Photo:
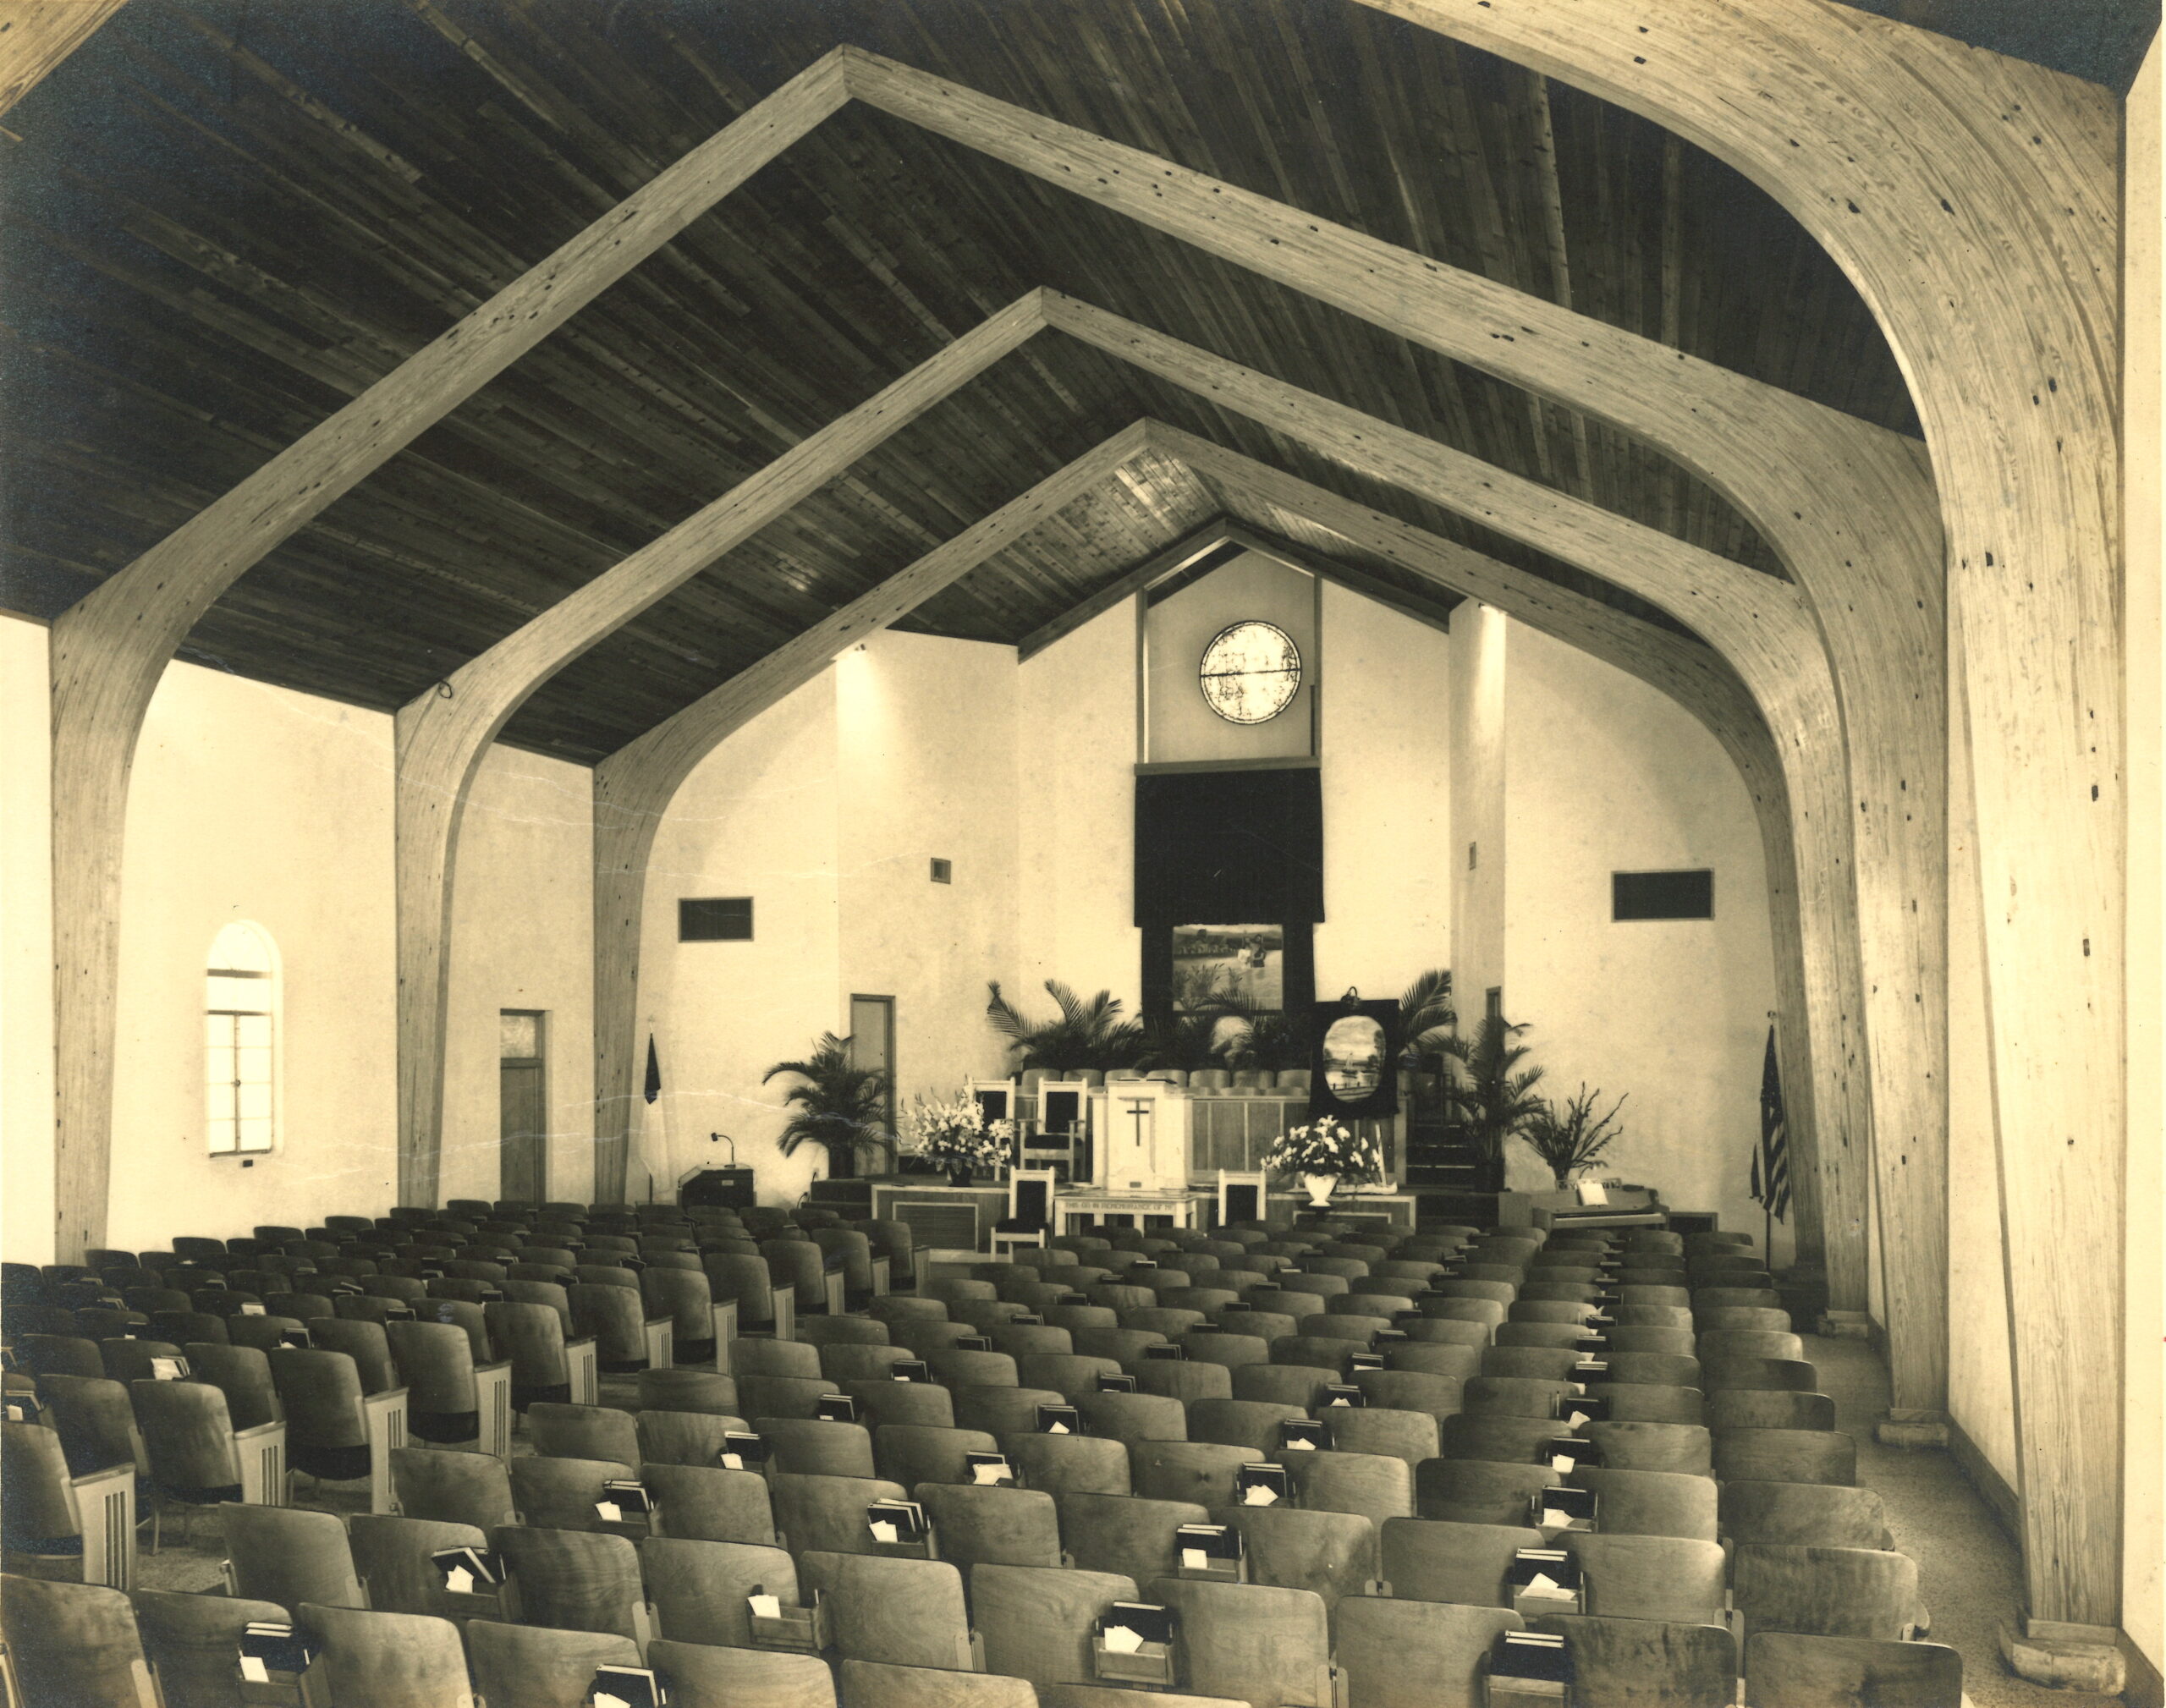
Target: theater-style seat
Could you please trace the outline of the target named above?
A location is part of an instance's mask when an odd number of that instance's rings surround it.
[[[1254,1708],[1329,1708],[1334,1699],[1328,1614],[1322,1598],[1307,1590],[1163,1578],[1147,1586],[1148,1597],[1174,1609],[1179,1618],[1187,1685],[1196,1692],[1248,1702]]]
[[[1540,1532],[1531,1528],[1404,1519],[1387,1521],[1381,1528],[1383,1575],[1396,1596],[1473,1606],[1506,1606],[1510,1599],[1503,1584],[1505,1573],[1518,1550],[1545,1546]]]
[[[842,1658],[968,1671],[976,1670],[962,1577],[955,1566],[945,1561],[807,1551],[798,1555],[800,1584],[808,1598],[816,1590],[829,1601],[832,1640]]]
[[[671,1708],[837,1708],[833,1676],[826,1661],[811,1655],[690,1644],[657,1639],[647,1648],[648,1663],[671,1679]]]
[[[1745,1647],[1745,1702],[1748,1708],[1819,1708],[1826,1703],[1892,1704],[1905,1708],[1961,1708],[1964,1702],[1962,1657],[1954,1649],[1937,1644],[1758,1632],[1747,1634]]]
[[[1667,1623],[1651,1617],[1615,1617],[1593,1615],[1537,1618],[1528,1622],[1530,1629],[1563,1636],[1572,1661],[1576,1699],[1589,1703],[1648,1704],[1648,1708],[1729,1708],[1735,1698],[1736,1654],[1733,1636],[1718,1620],[1701,1623]],[[1875,1700],[1833,1696],[1817,1700],[1827,1708],[1845,1702]]]
[[[657,1635],[674,1640],[740,1647],[755,1646],[746,1598],[756,1592],[773,1595],[785,1608],[800,1606],[796,1565],[787,1552],[776,1546],[650,1536],[638,1544],[641,1569]]]
[[[274,1603],[245,1600],[225,1595],[140,1590],[130,1592],[139,1636],[167,1708],[224,1708],[234,1700],[235,1658],[245,1628],[250,1623],[284,1623],[290,1616],[288,1610]]]
[[[1519,1615],[1502,1607],[1452,1605],[1410,1599],[1347,1596],[1331,1612],[1337,1665],[1347,1677],[1351,1700],[1365,1708],[1483,1708],[1485,1661],[1499,1633],[1522,1628]]]
[[[1037,1688],[1060,1683],[1090,1683],[1094,1678],[1091,1638],[1093,1624],[1117,1601],[1135,1601],[1140,1594],[1135,1581],[1123,1575],[1091,1571],[992,1563],[976,1566],[970,1573],[971,1607],[989,1672],[1026,1679]]]
[[[1191,1502],[1152,1500],[1138,1497],[1072,1493],[1058,1497],[1062,1535],[1068,1552],[1080,1569],[1124,1577],[1141,1585],[1174,1573],[1178,1564],[1177,1530],[1184,1525],[1211,1523],[1210,1510]]]
[[[678,1539],[766,1546],[775,1546],[778,1540],[767,1480],[761,1474],[712,1465],[666,1464],[650,1461],[640,1467],[641,1480],[654,1496],[658,1510],[653,1520],[658,1534]]]

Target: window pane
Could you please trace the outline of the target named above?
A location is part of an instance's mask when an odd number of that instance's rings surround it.
[[[267,1085],[251,1085],[244,1083],[239,1090],[239,1112],[244,1123],[256,1121],[268,1122],[272,1111],[272,1089]]]
[[[536,1013],[505,1011],[500,1013],[501,1041],[500,1057],[506,1060],[537,1059],[542,1055],[540,1036],[541,1016]]]
[[[206,1052],[206,1084],[215,1092],[217,1087],[230,1085],[235,1076],[235,1053],[230,1047],[213,1047]],[[214,1097],[212,1107],[217,1107]]]
[[[236,1143],[234,1122],[229,1118],[212,1117],[208,1123],[208,1149],[213,1152],[230,1151],[235,1148]]]
[[[267,1116],[259,1118],[245,1119],[240,1123],[237,1148],[250,1151],[267,1151],[272,1148],[272,1137],[271,1119]]]
[[[238,1052],[235,1078],[245,1084],[268,1085],[272,1079],[272,1052],[267,1048],[244,1048]]]
[[[243,1046],[267,1049],[272,1041],[272,1021],[268,1014],[245,1014],[236,1018],[237,1041]]]
[[[259,932],[246,924],[237,922],[223,928],[212,944],[206,964],[212,969],[268,973],[272,968],[268,944]]]
[[[225,977],[213,973],[206,978],[206,1008],[222,1010],[267,1012],[272,988],[267,980]]]

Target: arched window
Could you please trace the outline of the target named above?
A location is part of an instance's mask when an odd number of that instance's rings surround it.
[[[213,1156],[272,1151],[277,1137],[278,1029],[280,991],[276,948],[267,933],[251,923],[236,921],[222,929],[211,947],[206,978],[206,1107],[207,1148]]]

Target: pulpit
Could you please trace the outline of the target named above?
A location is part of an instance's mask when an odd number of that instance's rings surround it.
[[[1097,1140],[1092,1173],[1093,1184],[1108,1191],[1163,1192],[1184,1190],[1188,1184],[1191,1101],[1185,1088],[1167,1082],[1146,1079],[1114,1082],[1092,1090],[1092,1130]]]

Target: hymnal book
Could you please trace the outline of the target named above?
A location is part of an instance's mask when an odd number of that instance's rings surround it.
[[[283,1345],[294,1348],[306,1349],[311,1346],[311,1339],[305,1326],[297,1326],[282,1332],[280,1337]]]
[[[1327,1384],[1323,1389],[1322,1408],[1327,1409],[1344,1409],[1362,1408],[1366,1406],[1366,1396],[1361,1389],[1353,1384]]]
[[[1186,1524],[1177,1527],[1174,1541],[1179,1573],[1231,1580],[1238,1579],[1243,1553],[1242,1533],[1228,1524]]]
[[[649,1668],[609,1662],[597,1667],[586,1700],[593,1708],[666,1708],[668,1698],[657,1674]]]
[[[1553,1484],[1530,1497],[1530,1525],[1545,1533],[1569,1530],[1592,1530],[1597,1528],[1597,1497],[1593,1491]]]
[[[992,1351],[992,1345],[990,1337],[983,1334],[958,1336],[954,1343],[954,1349],[970,1351]]]
[[[1252,1507],[1274,1505],[1288,1499],[1291,1492],[1289,1474],[1284,1465],[1267,1463],[1243,1464],[1236,1472],[1234,1488],[1237,1504]]]
[[[1123,1273],[1139,1271],[1154,1271],[1159,1266],[1155,1260],[1142,1256],[1127,1266]]]
[[[629,1480],[610,1480],[603,1482],[602,1497],[596,1503],[596,1514],[606,1522],[624,1523],[630,1515],[645,1516],[653,1512],[653,1505],[650,1493],[640,1482]]]
[[[1504,1574],[1504,1582],[1514,1610],[1524,1617],[1582,1612],[1582,1581],[1577,1559],[1563,1549],[1519,1549]]]
[[[1168,1343],[1146,1345],[1143,1349],[1146,1358],[1179,1360],[1186,1358],[1185,1349],[1178,1345]]]
[[[1097,1376],[1097,1391],[1132,1392],[1137,1390],[1137,1381],[1135,1376],[1127,1372],[1102,1373]]]
[[[1526,1630],[1500,1633],[1487,1657],[1485,1700],[1489,1708],[1553,1708],[1567,1699],[1573,1682],[1571,1656],[1562,1636]]]
[[[239,1308],[239,1314],[247,1316],[262,1316],[267,1314],[266,1308],[261,1303],[243,1302]]]
[[[1355,1370],[1382,1370],[1384,1367],[1384,1358],[1381,1353],[1365,1350],[1353,1353],[1350,1360],[1350,1369]]]
[[[184,1357],[154,1356],[150,1361],[152,1377],[159,1381],[185,1379],[190,1372],[188,1360]]]
[[[756,1433],[725,1431],[717,1463],[723,1469],[745,1470],[765,1464],[770,1457],[768,1444]]]
[[[1610,1414],[1610,1403],[1607,1397],[1593,1397],[1581,1394],[1556,1396],[1553,1415],[1575,1430],[1588,1422],[1608,1421]]]
[[[1548,1439],[1540,1444],[1534,1455],[1535,1463],[1545,1464],[1559,1475],[1567,1475],[1581,1467],[1599,1467],[1602,1463],[1599,1449],[1593,1442],[1575,1436],[1560,1436]]]
[[[1575,1343],[1575,1349],[1587,1355],[1600,1354],[1608,1349],[1608,1343],[1606,1336],[1599,1332],[1589,1332],[1580,1337]]]
[[[1372,1341],[1372,1345],[1377,1345],[1406,1342],[1409,1338],[1405,1330],[1394,1327],[1388,1327],[1376,1332]]]
[[[432,1553],[430,1559],[443,1579],[448,1592],[456,1595],[481,1594],[502,1584],[501,1569],[493,1551],[467,1546],[459,1546]]]
[[[318,1276],[312,1278],[316,1283],[315,1290],[328,1295],[361,1295],[364,1292],[361,1283],[353,1277],[328,1277]]]
[[[1245,1300],[1238,1300],[1219,1306],[1221,1314],[1230,1312],[1246,1312],[1253,1310],[1254,1307]]]
[[[904,1382],[925,1382],[931,1380],[928,1365],[924,1359],[908,1359],[897,1362],[889,1368],[892,1380]]]
[[[1108,1682],[1171,1686],[1175,1682],[1173,1650],[1177,1617],[1172,1609],[1151,1604],[1114,1601],[1094,1625],[1092,1647],[1095,1677]]]
[[[1064,1404],[1040,1403],[1036,1409],[1036,1432],[1058,1435],[1079,1435],[1082,1433],[1080,1414],[1075,1407]]]
[[[1070,1291],[1056,1302],[1058,1306],[1086,1306],[1091,1303],[1086,1293]]]
[[[1591,1330],[1604,1330],[1615,1325],[1615,1318],[1598,1311],[1582,1320],[1582,1326]]]
[[[1426,1313],[1418,1309],[1407,1309],[1393,1311],[1392,1320],[1396,1325],[1425,1321]]]
[[[998,1452],[967,1451],[965,1456],[971,1485],[980,1486],[1014,1486],[1016,1482],[1016,1475],[1011,1464],[1004,1454]]]
[[[37,1423],[41,1416],[41,1406],[35,1396],[26,1392],[9,1393],[6,1398],[5,1414],[7,1421],[22,1423]]]
[[[273,1673],[296,1675],[308,1671],[319,1649],[316,1641],[289,1623],[280,1622],[250,1622],[245,1625],[239,1643],[238,1660],[241,1679],[254,1683],[270,1683]]]
[[[1043,1326],[1043,1316],[1039,1313],[1023,1313],[1009,1319],[1009,1326]]]
[[[912,1501],[884,1499],[870,1503],[866,1509],[868,1528],[875,1542],[894,1545],[918,1545],[925,1541],[929,1530],[923,1507]]]
[[[813,1416],[819,1420],[854,1423],[858,1420],[855,1398],[847,1394],[825,1394],[816,1398]]]
[[[1324,1425],[1311,1419],[1283,1420],[1278,1425],[1280,1450],[1284,1451],[1321,1451],[1329,1447]]]
[[[1227,1332],[1223,1325],[1214,1321],[1206,1321],[1194,1325],[1190,1332],[1208,1333],[1222,1333]]]
[[[1583,1355],[1572,1369],[1571,1378],[1576,1384],[1583,1385],[1586,1382],[1607,1381],[1608,1367],[1606,1360],[1597,1357]]]

